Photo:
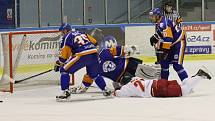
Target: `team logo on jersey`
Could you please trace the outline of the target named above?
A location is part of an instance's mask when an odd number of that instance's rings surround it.
[[[116,68],[116,66],[114,62],[110,61],[107,61],[103,63],[103,71],[106,72],[110,72],[115,70]]]

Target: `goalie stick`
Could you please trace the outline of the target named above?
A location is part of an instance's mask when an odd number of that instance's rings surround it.
[[[102,100],[113,99],[114,97],[115,96],[110,96],[96,95],[84,95],[80,94],[76,97],[71,97],[72,95],[69,97],[71,98],[60,100],[62,99],[56,99],[56,102],[78,102],[93,101]]]
[[[44,74],[52,71],[54,69],[49,69],[49,70],[42,72],[38,74],[34,75],[31,76],[20,80],[16,80],[15,83],[16,84],[27,80],[33,78]]]

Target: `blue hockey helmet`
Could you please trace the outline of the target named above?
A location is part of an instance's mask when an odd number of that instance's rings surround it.
[[[160,8],[153,8],[149,13],[150,16],[155,15],[160,16],[164,15],[163,14]]]
[[[59,31],[68,30],[68,31],[72,30],[72,28],[70,24],[66,23],[61,23],[63,24],[59,27]]]

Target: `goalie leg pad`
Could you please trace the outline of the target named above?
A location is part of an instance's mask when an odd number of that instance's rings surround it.
[[[139,64],[138,63],[137,71],[136,69],[135,76],[140,77],[146,79],[160,79],[161,72],[161,68],[160,65],[156,64],[156,65]]]

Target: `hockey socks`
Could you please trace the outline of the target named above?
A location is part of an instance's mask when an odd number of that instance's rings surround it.
[[[61,81],[61,90],[65,90],[70,88],[69,87],[70,77],[68,73],[62,72],[61,75],[61,79],[60,77]]]

